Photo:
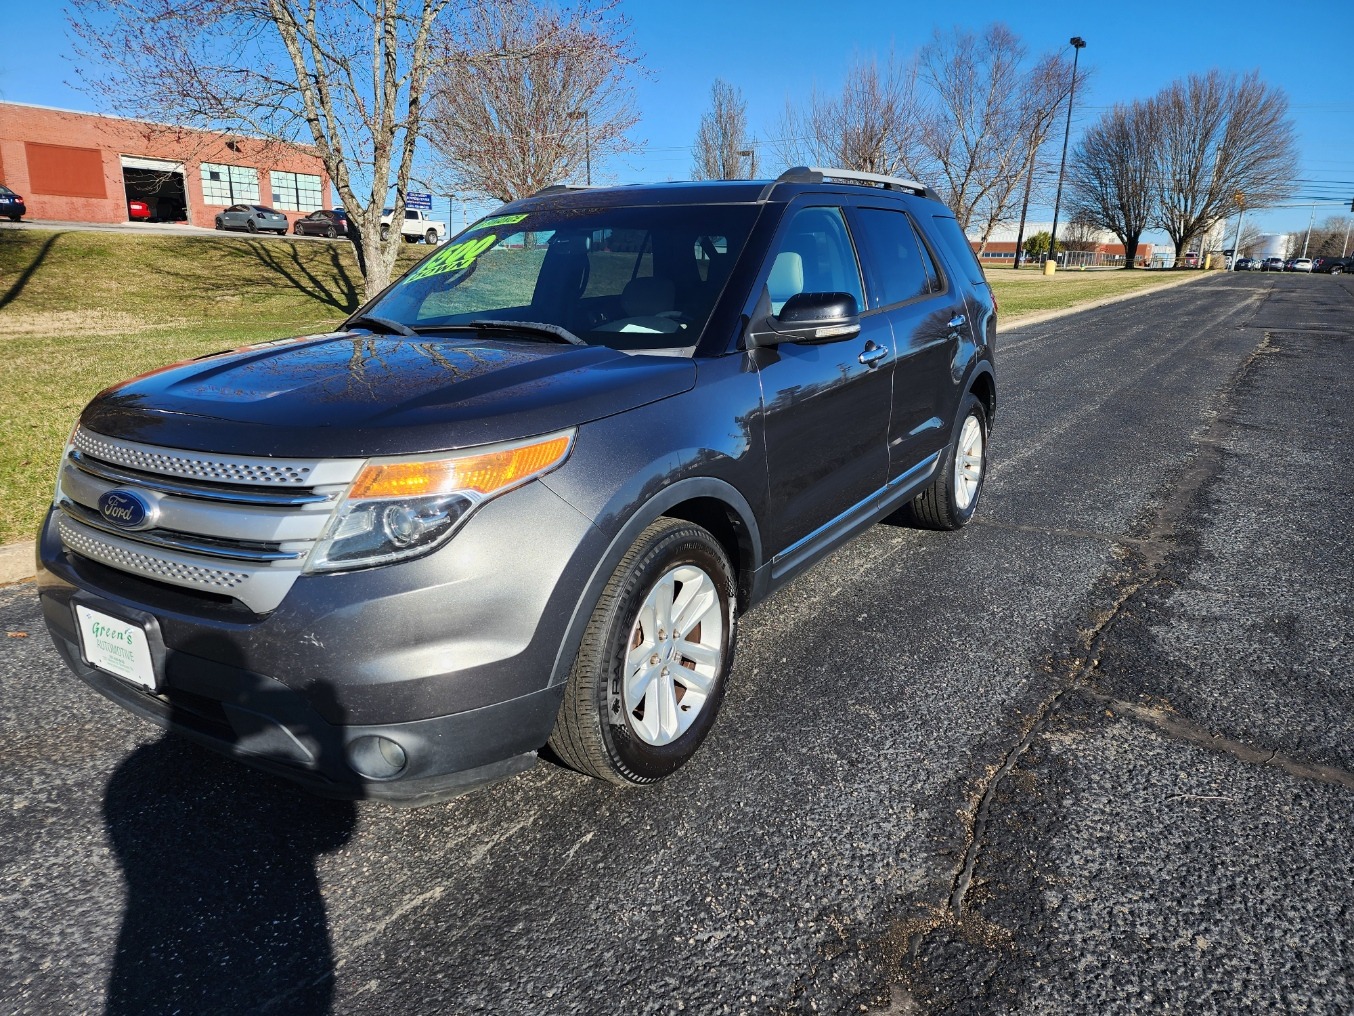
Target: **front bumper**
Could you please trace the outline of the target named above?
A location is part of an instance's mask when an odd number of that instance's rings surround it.
[[[540,483],[485,505],[449,543],[426,558],[364,571],[301,577],[278,609],[258,616],[239,605],[121,573],[64,550],[50,517],[39,540],[39,593],[48,630],[70,669],[89,685],[130,711],[248,764],[291,778],[324,795],[419,805],[460,793],[526,769],[549,737],[562,695],[561,666],[565,633],[601,551],[602,534]],[[82,657],[74,607],[77,603],[136,625],[147,633],[159,680],[154,693],[90,666]],[[377,780],[360,775],[349,762],[354,742],[369,735],[392,739],[406,752],[408,763],[395,779]],[[529,547],[521,534],[534,530]]]

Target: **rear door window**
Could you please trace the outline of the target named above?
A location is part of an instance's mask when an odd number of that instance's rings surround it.
[[[931,288],[927,269],[923,261],[924,248],[920,248],[908,218],[901,210],[863,207],[856,210],[857,238],[865,255],[870,293],[869,305],[871,309],[895,305],[925,295]]]

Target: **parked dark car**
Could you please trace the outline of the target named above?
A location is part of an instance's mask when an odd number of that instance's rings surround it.
[[[1261,267],[1261,271],[1275,271],[1280,272],[1284,271],[1285,265],[1284,258],[1273,256],[1265,259]]]
[[[1242,257],[1237,260],[1233,266],[1233,270],[1238,271],[1249,271],[1256,262],[1248,257]]]
[[[236,204],[215,215],[215,228],[219,230],[243,230],[253,233],[264,231],[275,232],[279,235],[284,235],[288,228],[288,220],[286,215],[267,206],[255,204]]]
[[[4,185],[0,185],[0,216],[7,217],[12,221],[18,222],[27,212],[26,205],[23,197]]]
[[[292,231],[297,235],[324,236],[330,238],[348,235],[348,220],[345,211],[337,209],[327,209],[316,211],[296,221]]]
[[[502,207],[426,257],[333,332],[262,344],[172,366],[106,390],[85,408],[71,436],[39,544],[39,591],[47,626],[71,670],[123,707],[227,754],[329,794],[414,804],[439,799],[526,769],[544,748],[576,770],[620,784],[652,784],[689,760],[710,731],[724,696],[741,615],[823,557],[886,515],[936,530],[957,530],[973,519],[984,484],[995,403],[996,306],[980,265],[953,214],[920,183],[845,171],[794,168],[774,181],[727,181],[588,189],[552,188]]]
[[[1341,274],[1351,270],[1350,266],[1353,259],[1346,257],[1323,256],[1312,259],[1312,273]]]

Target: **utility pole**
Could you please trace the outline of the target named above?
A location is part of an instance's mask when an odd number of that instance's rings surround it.
[[[1080,49],[1086,46],[1085,40],[1077,36],[1070,38],[1070,44],[1074,49],[1074,63],[1068,101],[1068,111],[1063,148],[1050,237],[1048,259],[1044,265],[1044,275],[1052,275],[1056,270],[1056,235],[1067,152],[1070,135],[1070,126],[1074,100],[1077,65]]]
[[[1234,197],[1239,209],[1238,218],[1231,259],[1228,267],[1228,271],[1234,271],[1236,263],[1240,256],[1240,240],[1242,228],[1242,222],[1246,205],[1246,195],[1241,192],[1235,192]]]
[[[1309,221],[1309,225],[1304,244],[1302,257],[1306,258],[1312,230],[1314,224],[1315,208],[1314,203],[1311,208],[1311,215]]]
[[[1022,248],[1028,208],[1031,194],[1036,151],[1032,147],[1028,161],[1024,193],[1015,247],[1013,270],[1019,270],[1021,266],[1022,254]]]

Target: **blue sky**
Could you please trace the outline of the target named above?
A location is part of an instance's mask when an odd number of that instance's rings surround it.
[[[714,77],[722,77],[743,90],[752,130],[762,137],[771,136],[787,99],[803,100],[814,86],[835,92],[853,55],[886,55],[891,45],[906,56],[924,43],[936,27],[978,28],[1001,19],[1019,35],[1033,55],[1066,46],[1072,34],[1087,40],[1080,66],[1094,70],[1087,84],[1079,87],[1072,135],[1114,102],[1146,97],[1178,77],[1212,68],[1241,72],[1258,68],[1265,80],[1286,90],[1299,137],[1299,181],[1294,207],[1257,212],[1250,219],[1271,232],[1305,231],[1315,201],[1316,221],[1348,211],[1354,195],[1354,92],[1349,91],[1351,15],[1346,7],[1301,2],[1282,4],[1083,3],[923,5],[834,0],[831,4],[776,0],[630,0],[625,4],[648,75],[636,82],[641,119],[635,135],[644,142],[643,152],[595,168],[595,176],[624,182],[687,177],[691,164],[690,147]],[[13,5],[6,15],[7,46],[0,54],[0,99],[93,111],[98,102],[67,84],[75,77],[60,4]],[[1032,209],[1033,218],[1050,218],[1049,209]]]

